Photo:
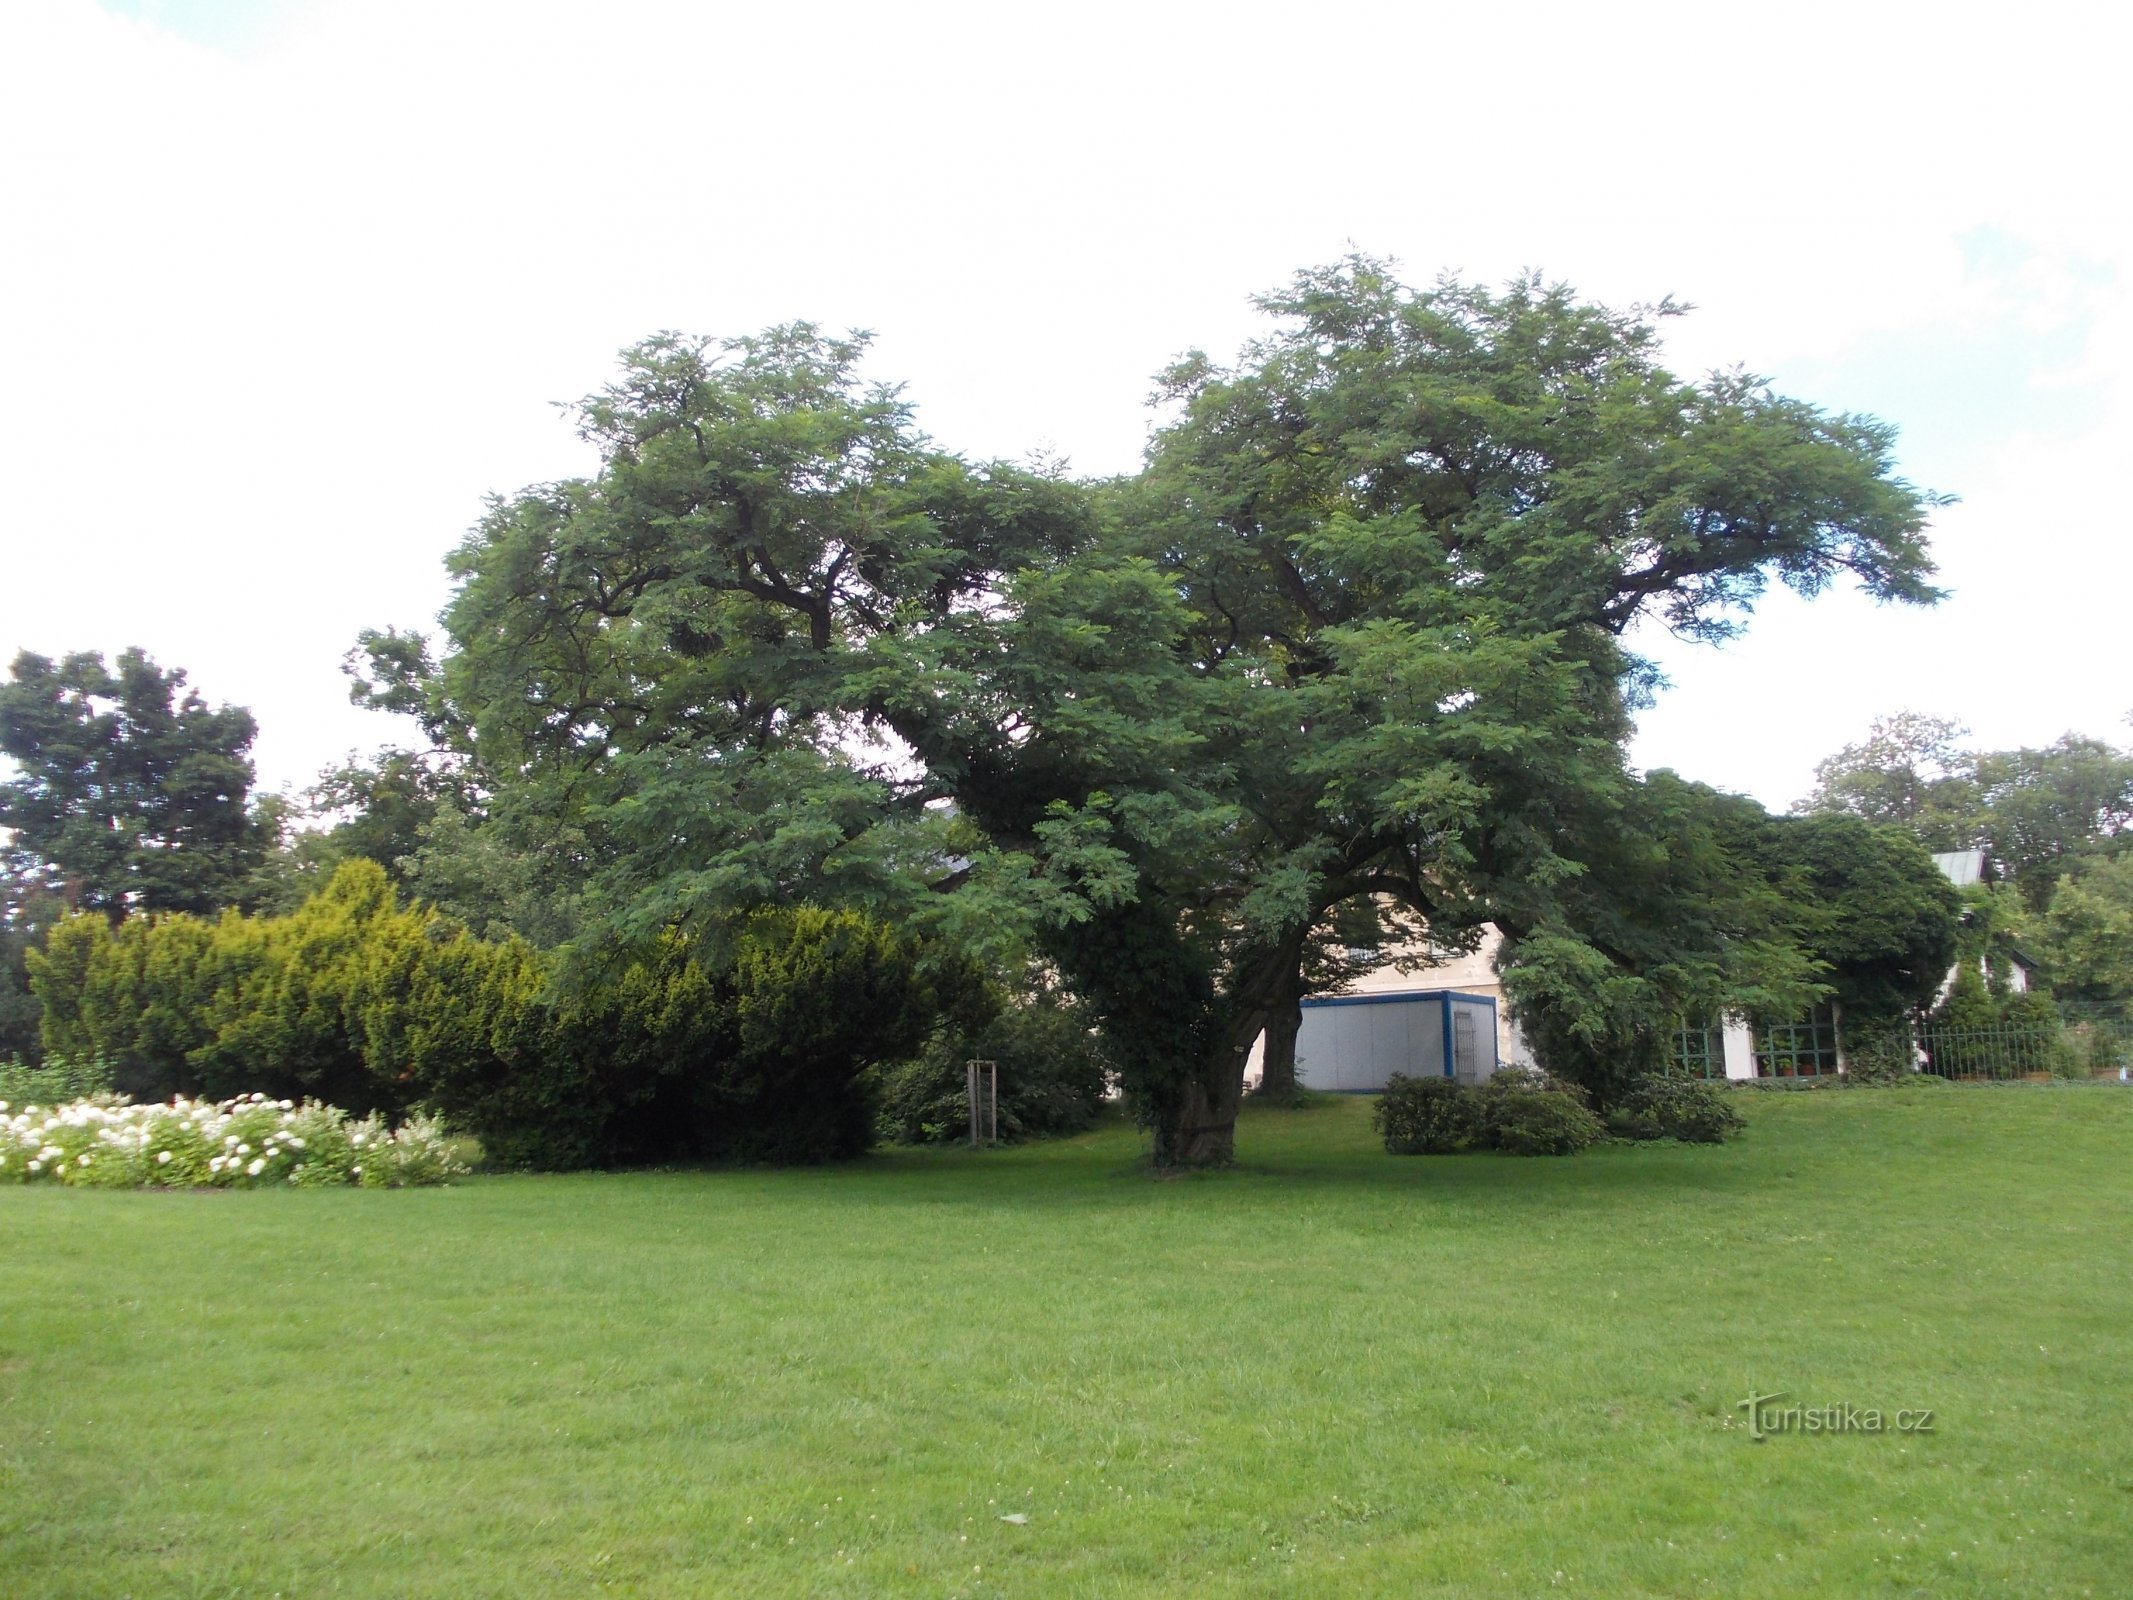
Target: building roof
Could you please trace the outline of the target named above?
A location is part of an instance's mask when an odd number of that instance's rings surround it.
[[[1973,849],[1934,853],[1932,858],[1935,864],[1950,881],[1959,887],[1971,886],[1982,882],[1984,854],[1982,850]]]

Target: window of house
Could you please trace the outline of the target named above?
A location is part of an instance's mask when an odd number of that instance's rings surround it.
[[[1690,1076],[1708,1078],[1721,1078],[1725,1076],[1722,1025],[1715,1020],[1701,1024],[1684,1025],[1675,1032],[1674,1057],[1677,1069]]]
[[[1838,1039],[1834,1007],[1825,1001],[1802,1018],[1791,1021],[1762,1021],[1756,1032],[1756,1068],[1759,1076],[1802,1077],[1830,1075],[1838,1072]]]
[[[1476,1076],[1478,1062],[1477,1057],[1475,1021],[1472,1011],[1461,1009],[1454,1012],[1454,1070],[1457,1077],[1470,1080]]]

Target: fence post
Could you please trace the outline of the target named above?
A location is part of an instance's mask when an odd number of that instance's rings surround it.
[[[997,1061],[971,1058],[966,1063],[966,1093],[969,1115],[969,1135],[971,1147],[976,1150],[982,1143],[997,1144],[998,1080]]]

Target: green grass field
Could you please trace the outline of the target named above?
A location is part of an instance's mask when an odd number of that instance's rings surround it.
[[[893,1152],[843,1170],[478,1178],[448,1190],[146,1194],[0,1189],[0,1595],[1310,1595],[2125,1595],[2133,1592],[2133,1431],[2123,1403],[2133,1345],[2133,1094],[2113,1088],[1935,1088],[1748,1097],[1749,1134],[1730,1148],[1611,1147],[1574,1159],[1388,1158],[1372,1144],[1364,1101],[1249,1117],[1238,1171],[1152,1182],[1130,1129],[1008,1152]],[[1748,1435],[1737,1402],[1753,1390],[1809,1403],[1934,1410],[1932,1433]]]

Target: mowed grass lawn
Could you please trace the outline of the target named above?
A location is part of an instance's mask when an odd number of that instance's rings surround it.
[[[1367,1101],[1248,1116],[1239,1171],[1152,1182],[1130,1128],[1010,1152],[889,1152],[847,1169],[479,1178],[445,1191],[152,1194],[0,1189],[0,1595],[1497,1595],[2133,1595],[2133,1093],[2116,1089],[1943,1087],[1744,1097],[1750,1132],[1730,1148],[1610,1147],[1576,1159],[1388,1158],[1371,1141]],[[1934,1410],[1931,1434],[1747,1436],[1736,1402],[1753,1390],[1813,1403]]]

